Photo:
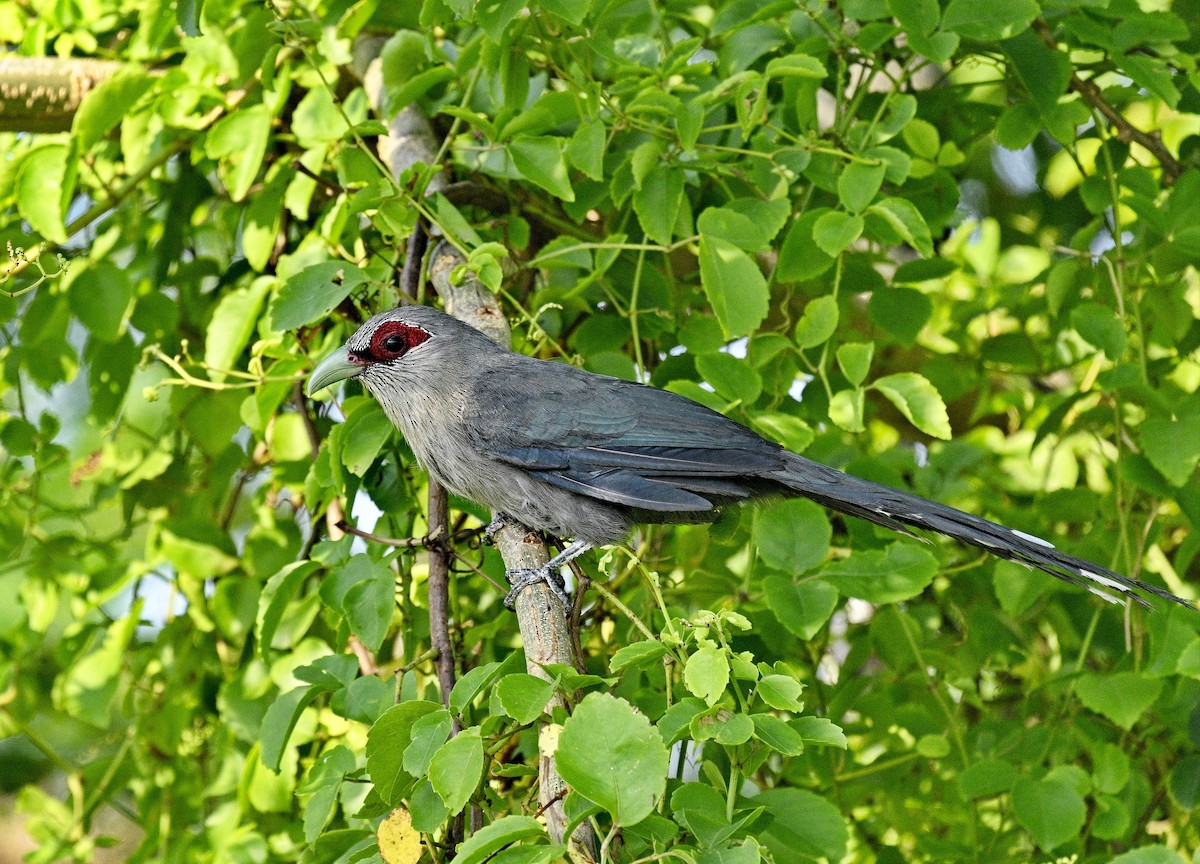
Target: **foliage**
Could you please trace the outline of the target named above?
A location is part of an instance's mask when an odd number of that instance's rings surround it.
[[[315,414],[296,386],[368,314],[397,302],[396,274],[418,214],[471,254],[470,269],[503,292],[521,350],[679,391],[819,460],[991,517],[1192,598],[1200,568],[1200,164],[1200,18],[1194,4],[1116,0],[913,0],[646,2],[197,3],[14,4],[0,11],[0,34],[24,54],[102,55],[130,65],[87,97],[70,135],[3,135],[0,234],[15,247],[0,300],[0,591],[0,777],[41,845],[31,861],[93,860],[116,810],[128,861],[377,861],[376,828],[390,861],[452,857],[440,843],[456,814],[478,808],[485,824],[458,849],[457,862],[547,862],[561,855],[532,816],[538,722],[556,721],[569,816],[596,823],[608,859],[719,862],[1047,860],[1176,862],[1200,844],[1200,619],[1183,609],[1121,610],[1047,578],[948,544],[924,546],[798,501],[727,513],[714,527],[650,528],[584,568],[611,577],[589,600],[581,635],[587,673],[554,667],[549,684],[526,674],[513,618],[501,607],[499,556],[474,542],[486,513],[454,500],[457,577],[450,609],[460,674],[444,708],[431,665],[424,550],[341,537],[332,504],[387,538],[425,534],[425,478],[376,405],[353,386]],[[371,149],[382,129],[353,70],[366,33],[382,33],[382,84],[388,115],[415,101],[434,119],[448,173],[491,195],[421,194],[434,171],[419,166],[394,183]],[[575,712],[542,713],[555,688],[574,694]],[[32,266],[60,252],[71,266]]]

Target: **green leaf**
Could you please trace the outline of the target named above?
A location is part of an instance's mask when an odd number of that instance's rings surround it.
[[[396,587],[395,576],[386,563],[373,561],[366,555],[352,557],[351,562],[363,562],[358,569],[361,577],[352,583],[342,599],[342,607],[351,631],[368,650],[374,652],[379,650],[389,629],[396,604]]]
[[[82,270],[71,282],[68,291],[68,302],[72,312],[87,328],[91,337],[104,342],[115,342],[121,335],[130,312],[135,287],[126,272],[106,261],[99,261]]]
[[[1173,419],[1152,417],[1144,421],[1138,429],[1138,439],[1142,445],[1144,454],[1155,468],[1174,486],[1182,487],[1191,480],[1200,461],[1200,415],[1194,414]]]
[[[1200,754],[1192,753],[1185,756],[1174,764],[1170,773],[1168,789],[1171,798],[1182,811],[1193,811],[1200,803]]]
[[[1162,59],[1134,54],[1121,56],[1119,63],[1122,70],[1137,84],[1157,96],[1173,110],[1179,103],[1182,92],[1176,87],[1174,70]]]
[[[830,402],[828,412],[829,417],[837,426],[850,432],[858,433],[866,430],[863,422],[865,403],[865,391],[861,388],[853,388],[836,392]]]
[[[758,511],[754,522],[753,539],[761,558],[772,568],[794,574],[814,568],[825,560],[829,552],[832,533],[831,525],[824,509],[815,503],[805,499],[793,499],[772,504]]]
[[[126,653],[141,617],[142,603],[139,598],[124,618],[107,625],[102,631],[102,641],[90,651],[84,653],[69,666],[55,683],[55,698],[73,717],[94,727],[104,728],[112,722],[114,703],[119,691]]]
[[[65,243],[67,239],[64,223],[67,207],[75,182],[73,167],[67,165],[72,151],[67,145],[51,144],[38,147],[23,155],[18,163],[16,186],[17,208],[21,216],[28,221],[34,231],[50,242]]]
[[[493,662],[479,665],[473,668],[460,677],[453,687],[450,697],[450,709],[456,714],[461,715],[483,689],[491,684],[501,672],[502,663]]]
[[[1083,798],[1067,784],[1058,781],[1038,780],[1024,777],[1015,783],[1012,793],[1013,809],[1018,822],[1026,829],[1040,848],[1047,852],[1076,837],[1086,821],[1087,809]]]
[[[839,346],[836,353],[837,362],[843,373],[853,386],[858,387],[864,382],[869,371],[874,351],[874,343],[846,343]]]
[[[691,724],[691,734],[696,741],[712,740],[722,745],[733,747],[746,743],[754,736],[754,724],[749,716],[739,712],[735,713],[725,709],[720,709],[696,717]]]
[[[757,691],[758,696],[769,706],[778,710],[784,710],[798,712],[802,710],[803,706],[799,699],[804,687],[799,682],[789,676],[780,674],[770,674],[762,677],[758,684]]]
[[[932,581],[938,570],[937,559],[928,550],[908,541],[895,541],[884,550],[857,551],[848,558],[831,564],[821,571],[822,576],[830,581],[843,596],[860,598],[878,604],[899,602],[919,595]]]
[[[224,370],[232,370],[245,349],[256,326],[263,303],[274,282],[272,277],[262,277],[225,294],[218,303],[206,329],[205,352],[204,358],[211,379],[218,382],[224,381],[226,377]]]
[[[989,0],[951,0],[944,13],[941,24],[944,29],[955,32],[966,38],[981,41],[993,41],[1006,39],[1028,28],[1030,24],[1040,13],[1040,8],[1036,0],[1009,0],[1000,4]]]
[[[600,181],[604,180],[604,152],[606,140],[606,128],[600,120],[584,120],[568,141],[565,150],[565,156],[570,163],[593,180]],[[682,184],[678,189],[682,194]]]
[[[377,402],[369,399],[363,399],[355,404],[351,410],[347,404],[348,413],[345,420],[330,437],[330,449],[348,471],[355,476],[362,477],[372,465],[383,447],[392,436],[394,427]]]
[[[796,584],[788,575],[772,574],[763,579],[768,605],[779,621],[788,631],[804,641],[811,640],[827,622],[837,605],[838,590],[824,581],[807,581]]]
[[[484,764],[483,744],[479,727],[472,727],[463,730],[440,748],[431,760],[428,779],[445,804],[451,815],[461,812],[478,786],[483,774]]]
[[[264,587],[260,598],[255,628],[255,635],[260,656],[268,657],[271,644],[285,610],[306,578],[320,568],[320,564],[312,561],[302,561],[288,564],[270,578]]]
[[[564,142],[560,138],[548,136],[518,136],[506,144],[506,149],[513,161],[514,165],[524,178],[564,201],[570,202],[575,200],[575,194],[569,180],[564,155]]]
[[[696,367],[705,380],[713,386],[717,393],[729,400],[739,402],[744,405],[752,405],[761,394],[763,386],[761,375],[744,360],[720,351],[702,354],[696,358]]]
[[[1115,840],[1121,838],[1127,833],[1131,820],[1128,808],[1122,800],[1112,795],[1101,794],[1094,796],[1094,813],[1091,825],[1091,832],[1093,836],[1103,840]]]
[[[1118,361],[1127,349],[1127,336],[1124,325],[1111,309],[1094,302],[1082,303],[1072,310],[1070,315],[1071,325],[1083,339],[1103,352],[1111,360]]]
[[[881,187],[887,168],[884,164],[872,165],[860,162],[851,162],[843,171],[839,177],[837,186],[839,199],[849,213],[861,213],[874,199]]]
[[[875,380],[870,386],[884,395],[915,426],[927,434],[945,440],[952,438],[947,411],[939,393],[928,380],[919,374],[910,372],[891,375]]]
[[[326,318],[354,289],[367,281],[367,275],[356,266],[342,261],[326,261],[308,267],[288,278],[269,305],[269,312],[272,329],[276,331],[292,330]]]
[[[916,743],[915,750],[920,756],[930,759],[942,759],[949,755],[951,751],[950,743],[944,735],[927,734],[922,736]]]
[[[704,783],[683,783],[675,790],[670,799],[672,816],[702,843],[708,846],[712,846],[729,826],[729,819],[726,814],[725,801],[724,796],[713,787]]]
[[[907,243],[923,256],[930,258],[933,254],[932,239],[928,225],[916,206],[907,200],[893,197],[880,200],[871,205],[867,212],[881,218]]]
[[[1028,101],[1021,101],[1008,106],[1002,114],[996,126],[995,133],[998,143],[1006,149],[1018,151],[1032,143],[1044,127],[1043,120],[1036,107]]]
[[[799,282],[814,278],[822,274],[832,266],[835,256],[827,255],[815,242],[813,232],[817,221],[830,210],[817,208],[803,214],[799,219],[793,222],[786,235],[780,252],[776,270],[777,280],[784,282]]]
[[[627,667],[646,669],[661,664],[661,660],[667,654],[667,647],[659,640],[643,640],[623,646],[615,652],[609,662],[610,671],[616,673]]]
[[[500,42],[507,25],[525,8],[525,4],[519,0],[479,0],[475,9],[475,16],[492,42]]]
[[[690,695],[673,704],[659,719],[656,725],[659,733],[665,744],[669,746],[686,737],[690,734],[690,725],[697,716],[706,711],[707,707],[703,701]]]
[[[300,146],[307,149],[339,141],[349,129],[345,116],[339,109],[330,90],[326,87],[315,87],[306,93],[294,110],[291,128]]]
[[[920,332],[933,315],[933,304],[929,297],[922,292],[911,288],[895,286],[883,288],[873,291],[868,304],[868,312],[872,321],[887,331],[905,346],[911,346],[915,343]]]
[[[802,315],[795,328],[795,339],[800,348],[811,348],[822,344],[829,340],[836,331],[840,315],[836,296],[824,295],[811,300],[806,304]]]
[[[1157,700],[1163,689],[1162,679],[1146,677],[1136,672],[1119,672],[1105,675],[1085,674],[1077,682],[1076,689],[1081,702],[1089,709],[1104,716],[1123,729],[1129,730],[1153,703]]]
[[[847,749],[849,745],[842,729],[827,718],[811,716],[805,716],[790,721],[789,725],[800,734],[804,742]]]
[[[798,755],[803,752],[804,742],[800,735],[784,721],[777,717],[767,714],[757,714],[750,716],[754,726],[754,736],[774,750],[786,756]]]
[[[1179,853],[1161,845],[1153,846],[1145,846],[1125,852],[1110,859],[1106,864],[1186,864]]]
[[[205,142],[205,151],[210,158],[218,160],[218,173],[225,185],[232,200],[238,203],[245,198],[261,167],[269,139],[272,116],[266,104],[258,104],[247,108],[241,108],[227,115],[214,124],[207,134]]]
[[[1104,743],[1093,751],[1093,780],[1098,792],[1115,794],[1124,789],[1130,778],[1130,757],[1116,744]]]
[[[545,827],[531,816],[506,815],[474,832],[471,836],[460,844],[450,864],[482,864],[502,849],[513,844],[526,839],[545,836]]]
[[[790,788],[777,788],[759,794],[750,799],[756,805],[764,806],[774,820],[766,830],[759,833],[759,838],[770,851],[776,864],[790,864],[808,861],[812,858],[825,858],[831,861],[841,861],[847,852],[848,832],[844,818],[837,808],[826,799],[807,791]]]
[[[701,212],[697,220],[697,228],[700,233],[725,240],[747,251],[767,251],[773,238],[782,228],[790,211],[790,203],[785,199],[763,201],[756,199],[735,199],[724,206],[707,208]]]
[[[699,243],[701,282],[710,304],[727,337],[743,336],[751,332],[767,317],[769,293],[766,281],[754,261],[734,245],[720,239],[701,235]]]
[[[903,28],[911,33],[922,35],[927,35],[932,33],[938,25],[941,15],[937,0],[887,0],[887,6],[889,13],[898,20]]]
[[[591,10],[594,0],[540,0],[540,5],[547,11],[575,25],[581,24]]]
[[[557,689],[556,683],[527,673],[514,673],[505,676],[498,682],[496,690],[501,706],[506,714],[522,725],[528,725],[541,716]]]
[[[959,793],[964,801],[990,797],[1010,791],[1020,776],[1019,770],[1010,762],[1000,759],[983,759],[972,763],[959,774],[958,781]]]
[[[403,767],[405,753],[412,740],[412,730],[416,721],[425,715],[443,709],[440,704],[427,701],[406,701],[398,704],[389,709],[377,720],[368,733],[366,748],[367,771],[380,797],[391,806],[398,805],[405,788],[414,778],[405,771]]]
[[[125,67],[87,93],[72,119],[72,136],[78,140],[80,149],[86,152],[102,139],[123,120],[140,98],[154,86],[157,78],[135,67]]]
[[[861,216],[839,211],[830,211],[819,217],[813,226],[813,241],[827,256],[836,257],[860,237],[864,228],[864,222]]]
[[[296,791],[298,795],[308,800],[304,808],[304,835],[307,842],[312,843],[317,839],[333,812],[346,775],[355,769],[355,756],[346,746],[338,745],[322,754],[314,764],[301,788]]]
[[[407,802],[412,818],[413,828],[424,833],[432,833],[444,825],[450,813],[428,779],[418,780],[415,789],[407,796]]]
[[[286,746],[302,712],[325,688],[306,685],[291,690],[277,698],[264,714],[259,734],[261,749],[260,753],[262,764],[272,771],[277,772]]]
[[[730,673],[728,658],[724,650],[709,646],[700,648],[688,658],[684,672],[684,682],[690,692],[703,699],[710,708],[721,698],[729,681]]]
[[[823,63],[815,57],[804,54],[791,54],[773,59],[767,63],[766,73],[767,77],[796,77],[817,80],[823,79],[829,74]]]
[[[790,414],[774,412],[764,412],[755,415],[752,419],[753,426],[764,436],[779,443],[794,453],[801,453],[812,443],[815,434],[811,427],[801,419]]]
[[[682,169],[660,165],[651,170],[634,193],[632,201],[634,210],[643,229],[650,239],[662,245],[668,245],[673,241],[675,227],[684,201],[684,189],[685,175]]]
[[[268,172],[268,180],[264,188],[251,197],[246,209],[242,229],[242,247],[247,261],[256,271],[261,272],[267,267],[275,250],[281,227],[284,198],[293,178],[290,173],[277,168]]]
[[[557,765],[562,778],[579,794],[602,807],[612,815],[614,824],[622,826],[635,825],[651,814],[665,793],[669,751],[644,715],[638,714],[626,701],[603,693],[589,693],[563,725],[556,752]]]
[[[446,742],[452,730],[453,719],[448,710],[443,709],[425,714],[417,718],[413,723],[410,730],[411,740],[403,755],[402,766],[405,772],[415,777],[423,777],[428,774],[433,757]]]

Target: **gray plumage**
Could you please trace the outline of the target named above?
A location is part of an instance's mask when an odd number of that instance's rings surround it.
[[[618,542],[639,522],[711,522],[719,507],[768,495],[804,496],[835,510],[902,532],[917,528],[944,534],[1008,560],[1030,565],[1116,602],[1114,592],[1146,605],[1138,590],[1192,606],[1165,590],[1060,552],[1049,542],[923,498],[849,475],[788,451],[714,411],[677,394],[506,351],[468,325],[428,307],[409,305],[374,316],[349,339],[341,356],[327,360],[312,375],[310,392],[346,377],[358,376],[402,433],[422,466],[451,491],[553,536],[576,538],[580,547]]]

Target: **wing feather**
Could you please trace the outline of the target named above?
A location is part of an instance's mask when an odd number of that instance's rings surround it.
[[[542,362],[530,368],[526,359],[513,354],[513,361],[482,375],[475,391],[473,414],[468,423],[475,446],[492,458],[528,470],[547,482],[604,501],[659,512],[710,511],[716,501],[745,498],[755,493],[755,485],[737,482],[738,478],[761,477],[784,467],[783,450],[717,412],[675,394],[618,379],[594,376],[565,365],[554,366],[551,376]]]

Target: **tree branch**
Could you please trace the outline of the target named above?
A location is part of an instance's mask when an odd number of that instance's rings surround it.
[[[577,666],[569,630],[566,610],[547,585],[538,583],[525,588],[516,598],[516,610],[530,674],[550,680],[541,664],[560,663]],[[448,313],[481,331],[507,349],[512,345],[510,327],[493,293],[470,275],[456,286],[450,283],[450,272],[466,260],[449,242],[441,241],[429,257],[429,276]],[[396,179],[416,163],[434,164],[438,153],[429,122],[416,106],[408,106],[388,121],[388,135],[381,136],[376,147]],[[539,800],[552,840],[562,842],[566,827],[564,803],[566,784],[556,770],[553,740],[558,730],[545,722],[539,728]],[[510,524],[501,529],[494,538],[508,570],[541,567],[550,559],[542,539],[522,526]],[[375,111],[382,115],[384,95],[380,65],[373,57],[382,43],[367,38],[355,44],[355,62]],[[435,568],[447,568],[451,552],[447,545],[445,557],[431,549],[429,586],[430,594],[431,640],[435,624],[449,614],[442,597],[434,597],[444,589],[435,583]],[[444,512],[445,492],[430,485],[430,535],[448,539],[449,533]],[[578,826],[571,836],[577,857],[584,861],[595,860],[596,839],[588,823]],[[442,190],[447,182],[444,174],[433,174],[425,193]],[[548,712],[567,703],[562,694],[557,692],[547,705]],[[438,681],[443,681],[442,657],[453,657],[448,651],[439,651]],[[409,278],[401,288],[417,294]],[[463,823],[456,819],[451,834],[457,834]],[[471,823],[474,828],[481,820],[473,810]],[[443,684],[443,698],[447,698],[450,690]],[[405,272],[417,262],[406,262]],[[438,535],[435,520],[443,532]]]
[[[80,58],[4,56],[0,57],[0,132],[23,132],[50,133],[70,131],[75,114],[87,93],[116,73],[124,64],[117,62]]]
[[[1137,128],[1106,100],[1100,87],[1091,79],[1082,79],[1073,71],[1069,83],[1069,89],[1077,93],[1094,109],[1104,116],[1116,130],[1117,139],[1125,143],[1137,143],[1150,152],[1162,165],[1164,186],[1171,186],[1183,172],[1183,166],[1171,153],[1163,142],[1158,131],[1145,132]],[[1040,18],[1031,25],[1051,49],[1058,50],[1058,46],[1048,23]]]

